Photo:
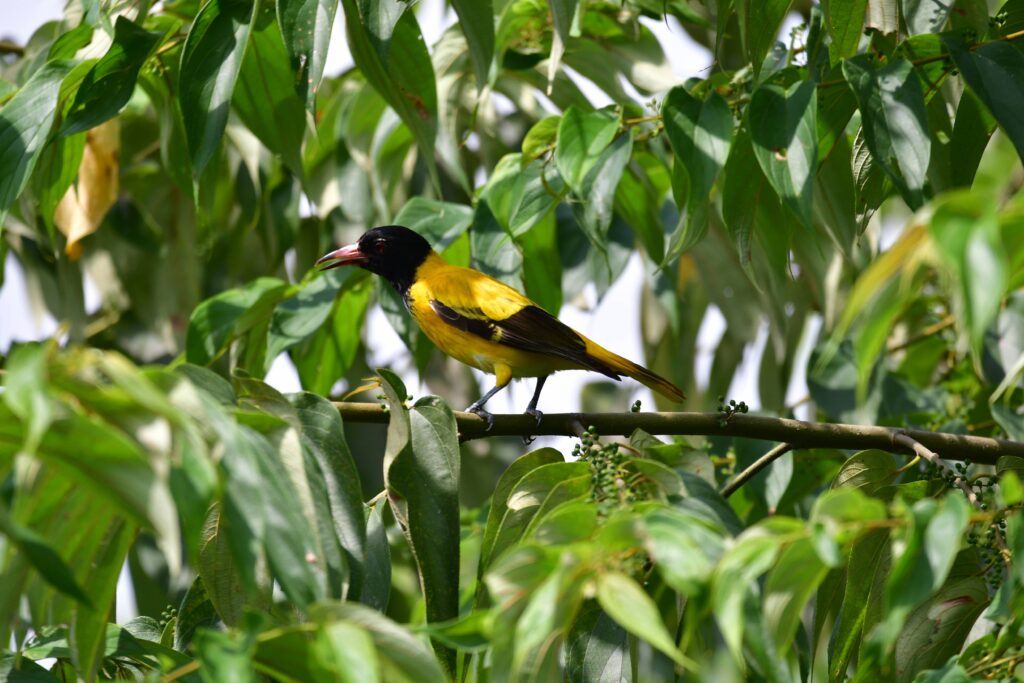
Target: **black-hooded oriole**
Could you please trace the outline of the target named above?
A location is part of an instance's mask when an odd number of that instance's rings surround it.
[[[540,422],[541,416],[537,403],[546,378],[553,372],[570,369],[592,370],[617,380],[623,375],[629,376],[674,401],[683,401],[684,393],[672,383],[645,368],[611,352],[570,328],[515,289],[478,271],[446,263],[422,236],[405,227],[392,225],[370,229],[357,242],[326,254],[316,264],[323,270],[348,265],[357,265],[388,280],[402,297],[412,316],[430,340],[445,353],[464,363],[496,376],[496,385],[467,409],[492,423],[494,419],[482,406],[515,377],[537,377],[536,389],[526,411]]]

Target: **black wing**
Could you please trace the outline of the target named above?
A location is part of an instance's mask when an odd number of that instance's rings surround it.
[[[587,354],[585,340],[576,332],[553,316],[537,306],[527,306],[507,318],[500,320],[490,319],[481,309],[454,309],[436,300],[430,300],[430,306],[440,319],[456,328],[487,340],[530,352],[561,357],[617,380],[621,378],[614,370]]]

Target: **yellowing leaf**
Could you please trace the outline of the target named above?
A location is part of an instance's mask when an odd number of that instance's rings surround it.
[[[117,199],[119,186],[120,128],[119,120],[114,118],[90,130],[86,136],[86,144],[79,170],[77,182],[69,188],[56,208],[54,222],[67,239],[65,251],[71,260],[77,260],[81,254],[81,240],[96,231],[107,212]]]

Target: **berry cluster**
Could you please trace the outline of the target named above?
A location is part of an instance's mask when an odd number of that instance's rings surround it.
[[[719,404],[718,411],[721,415],[719,418],[719,426],[725,427],[735,414],[740,413],[744,414],[748,413],[749,408],[744,401],[738,402],[734,400],[729,400],[727,405],[724,396],[719,396],[718,399]]]
[[[177,617],[177,609],[169,604],[160,614],[159,624],[161,629],[166,628],[169,623]]]
[[[580,443],[575,446],[572,454],[590,465],[592,479],[591,498],[597,505],[599,516],[605,517],[616,508],[627,506],[640,498],[628,483],[632,474],[627,468],[628,456],[615,444],[601,444],[594,427],[591,426],[580,435]]]

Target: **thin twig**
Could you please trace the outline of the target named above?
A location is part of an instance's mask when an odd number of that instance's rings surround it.
[[[994,43],[1012,41],[1024,37],[1024,31],[1018,31],[990,41],[980,42],[974,45],[969,46],[969,50],[973,51],[983,46]],[[951,55],[947,53],[911,60],[911,64],[915,66],[919,66],[942,60],[951,59]],[[819,89],[831,87],[846,83],[845,78],[821,82],[817,86]]]
[[[733,415],[725,425],[721,423],[721,413],[698,413],[690,412],[668,413],[649,412],[633,413],[545,413],[539,425],[533,417],[525,414],[495,414],[493,427],[488,431],[486,421],[474,414],[456,411],[455,416],[462,441],[497,436],[577,436],[575,425],[593,426],[601,436],[630,436],[637,428],[656,435],[711,435],[758,439],[791,444],[794,449],[829,448],[849,450],[879,449],[900,454],[905,453],[907,445],[894,443],[894,437],[901,434],[950,459],[961,460],[967,459],[976,463],[995,464],[1001,455],[1024,457],[1024,443],[988,437],[876,426],[807,422],[793,419],[741,414]],[[379,403],[335,403],[343,419],[355,423],[387,423],[390,418]]]
[[[973,507],[980,510],[980,502],[976,493],[967,481],[961,477],[934,452],[906,434],[897,432],[893,437],[893,442],[906,448],[919,457],[924,459],[948,473],[954,476],[957,487],[961,489]]]
[[[887,347],[887,352],[892,353],[903,350],[932,336],[941,331],[953,326],[955,323],[955,316],[950,315],[943,319],[926,327],[918,334],[894,345]]]
[[[739,488],[761,471],[777,459],[793,449],[792,445],[788,443],[781,443],[770,450],[741,472],[728,484],[722,489],[721,494],[726,499]]]
[[[23,47],[9,40],[0,40],[0,54],[13,54],[19,56],[23,56],[25,51]]]

